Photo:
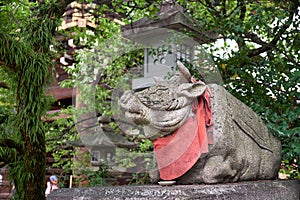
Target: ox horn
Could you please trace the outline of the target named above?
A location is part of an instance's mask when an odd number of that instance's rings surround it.
[[[191,82],[191,75],[188,69],[179,61],[177,61],[177,63],[178,69],[182,77],[188,81],[186,82]]]

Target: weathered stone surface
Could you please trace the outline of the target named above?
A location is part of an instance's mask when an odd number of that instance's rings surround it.
[[[210,146],[209,153],[203,155],[193,167],[190,171],[178,179],[178,182],[185,184],[194,183],[208,183],[231,182],[246,180],[273,179],[277,176],[281,161],[281,144],[268,130],[266,126],[253,110],[241,102],[219,85],[211,84],[209,87],[214,95],[211,99],[214,124],[213,136],[214,134],[214,144]]]
[[[122,200],[157,200],[166,199],[170,200],[175,199],[181,200],[188,199],[215,200],[227,199],[234,200],[300,200],[300,180],[287,180],[285,181],[259,181],[212,185],[185,185],[163,186],[155,185],[133,186],[116,186],[108,187],[78,188],[55,190],[48,196],[47,200]]]
[[[211,102],[211,106],[214,124],[213,131],[214,143],[209,148],[209,152],[201,156],[197,162],[188,172],[177,179],[177,182],[184,184],[203,183],[220,183],[253,180],[274,179],[277,175],[281,161],[281,146],[280,141],[271,134],[266,126],[254,111],[229,93],[222,87],[215,84],[208,85],[212,93]],[[191,113],[191,105],[197,96],[201,96],[207,87],[201,83],[191,83],[191,78],[189,72],[183,65],[179,63],[179,72],[169,81],[159,81],[153,86],[143,91],[138,92],[128,91],[122,96],[119,102],[120,107],[125,111],[125,115],[137,124],[144,126],[146,136],[151,139],[167,135],[182,125]],[[152,180],[159,180],[159,174],[154,172],[157,176],[152,176]]]
[[[181,64],[179,67],[179,73],[177,73],[169,80],[160,80],[156,79],[156,84],[153,86],[141,91],[136,92],[130,90],[125,92],[121,97],[118,103],[121,110],[123,110],[126,118],[135,123],[143,126],[146,137],[153,139],[170,134],[183,125],[190,113],[192,103],[195,99],[197,97],[204,93],[206,89],[206,85],[200,82],[194,83],[190,83],[191,76],[188,70]]]

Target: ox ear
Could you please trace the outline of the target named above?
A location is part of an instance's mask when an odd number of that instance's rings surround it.
[[[195,98],[203,94],[205,91],[207,87],[205,84],[197,82],[193,83],[185,83],[180,85],[179,88],[179,95],[181,96],[185,96],[189,98]]]

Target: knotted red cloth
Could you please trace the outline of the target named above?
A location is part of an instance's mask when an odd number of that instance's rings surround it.
[[[213,127],[212,114],[210,106],[210,92],[208,88],[203,94],[197,98],[198,104],[194,101],[193,110],[197,113],[193,116],[188,117],[184,125],[183,125],[172,134],[168,136],[158,139],[153,142],[154,146],[154,150],[160,174],[160,178],[164,180],[172,180],[177,178],[181,176],[187,172],[197,161],[200,157],[202,153],[208,153],[208,144],[213,144],[212,127]]]

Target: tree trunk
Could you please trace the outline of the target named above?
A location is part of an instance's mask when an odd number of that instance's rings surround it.
[[[27,200],[35,200],[40,199],[38,200],[46,199],[45,196],[45,176],[46,170],[45,165],[46,161],[45,152],[45,138],[43,133],[41,133],[38,142],[38,144],[29,144],[27,145],[26,154],[25,156],[26,160],[25,159],[27,174],[28,172],[33,175],[28,181],[24,183],[24,195],[25,193],[24,199]]]
[[[18,161],[11,168],[12,175],[16,186],[16,195],[15,199],[22,200],[41,200],[46,199],[45,194],[46,154],[45,140],[44,125],[41,117],[47,113],[49,102],[46,97],[44,91],[49,75],[47,74],[48,68],[47,66],[39,65],[31,65],[23,68],[19,74],[16,103],[16,113],[15,126],[17,126],[16,130],[22,139],[23,143],[22,147],[17,154],[18,156]]]

